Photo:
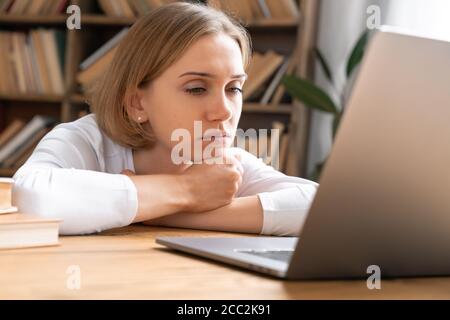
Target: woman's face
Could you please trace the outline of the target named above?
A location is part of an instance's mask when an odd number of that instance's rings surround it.
[[[145,119],[149,121],[159,144],[171,149],[180,142],[171,140],[172,133],[177,129],[185,129],[190,133],[191,141],[191,154],[194,155],[194,139],[199,138],[203,150],[212,141],[203,135],[209,129],[217,129],[229,135],[219,143],[227,148],[232,145],[242,108],[242,87],[246,77],[243,65],[241,52],[238,43],[227,35],[222,33],[202,37],[188,48],[182,57],[167,69],[145,89],[140,94],[140,101]],[[201,129],[199,132],[199,122],[194,133],[194,121],[201,121]]]

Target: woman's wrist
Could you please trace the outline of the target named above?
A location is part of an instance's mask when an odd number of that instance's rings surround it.
[[[175,204],[177,212],[188,212],[192,211],[195,207],[195,199],[192,186],[192,181],[187,177],[181,174],[180,174],[170,176],[174,178],[174,185],[176,185],[175,196],[177,200],[176,204]]]
[[[138,210],[135,218],[133,222],[140,222],[151,219],[173,214],[184,211],[190,206],[191,200],[186,190],[187,186],[184,180],[179,175],[129,175],[136,188],[138,196]]]

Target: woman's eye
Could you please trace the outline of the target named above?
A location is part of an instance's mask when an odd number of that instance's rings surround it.
[[[230,88],[231,91],[236,94],[239,93],[241,93],[242,95],[243,91],[243,90],[237,87],[234,87]]]
[[[195,88],[190,88],[186,89],[186,93],[187,92],[190,94],[197,95],[201,94],[207,90],[205,88],[197,87]]]

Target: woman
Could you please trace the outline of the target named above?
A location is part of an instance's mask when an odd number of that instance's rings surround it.
[[[249,39],[244,29],[221,12],[204,6],[185,3],[175,3],[158,8],[134,24],[120,44],[111,64],[93,92],[91,103],[93,113],[73,122],[58,125],[42,139],[29,159],[14,175],[13,201],[22,211],[48,218],[62,218],[60,234],[86,234],[140,222],[147,224],[274,235],[297,235],[313,198],[317,186],[314,182],[282,174],[244,150],[231,147],[242,109],[242,89],[251,48]],[[171,138],[174,131],[184,129],[194,137],[194,121],[202,121],[201,146],[203,150],[212,142],[204,134],[209,128],[220,132],[224,152],[216,152],[213,157],[225,159],[224,163],[211,164],[192,162],[175,163],[171,152],[178,143]]]

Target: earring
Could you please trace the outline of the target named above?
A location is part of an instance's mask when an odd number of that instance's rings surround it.
[[[142,119],[143,118],[139,116],[137,120],[138,120],[139,123]]]

